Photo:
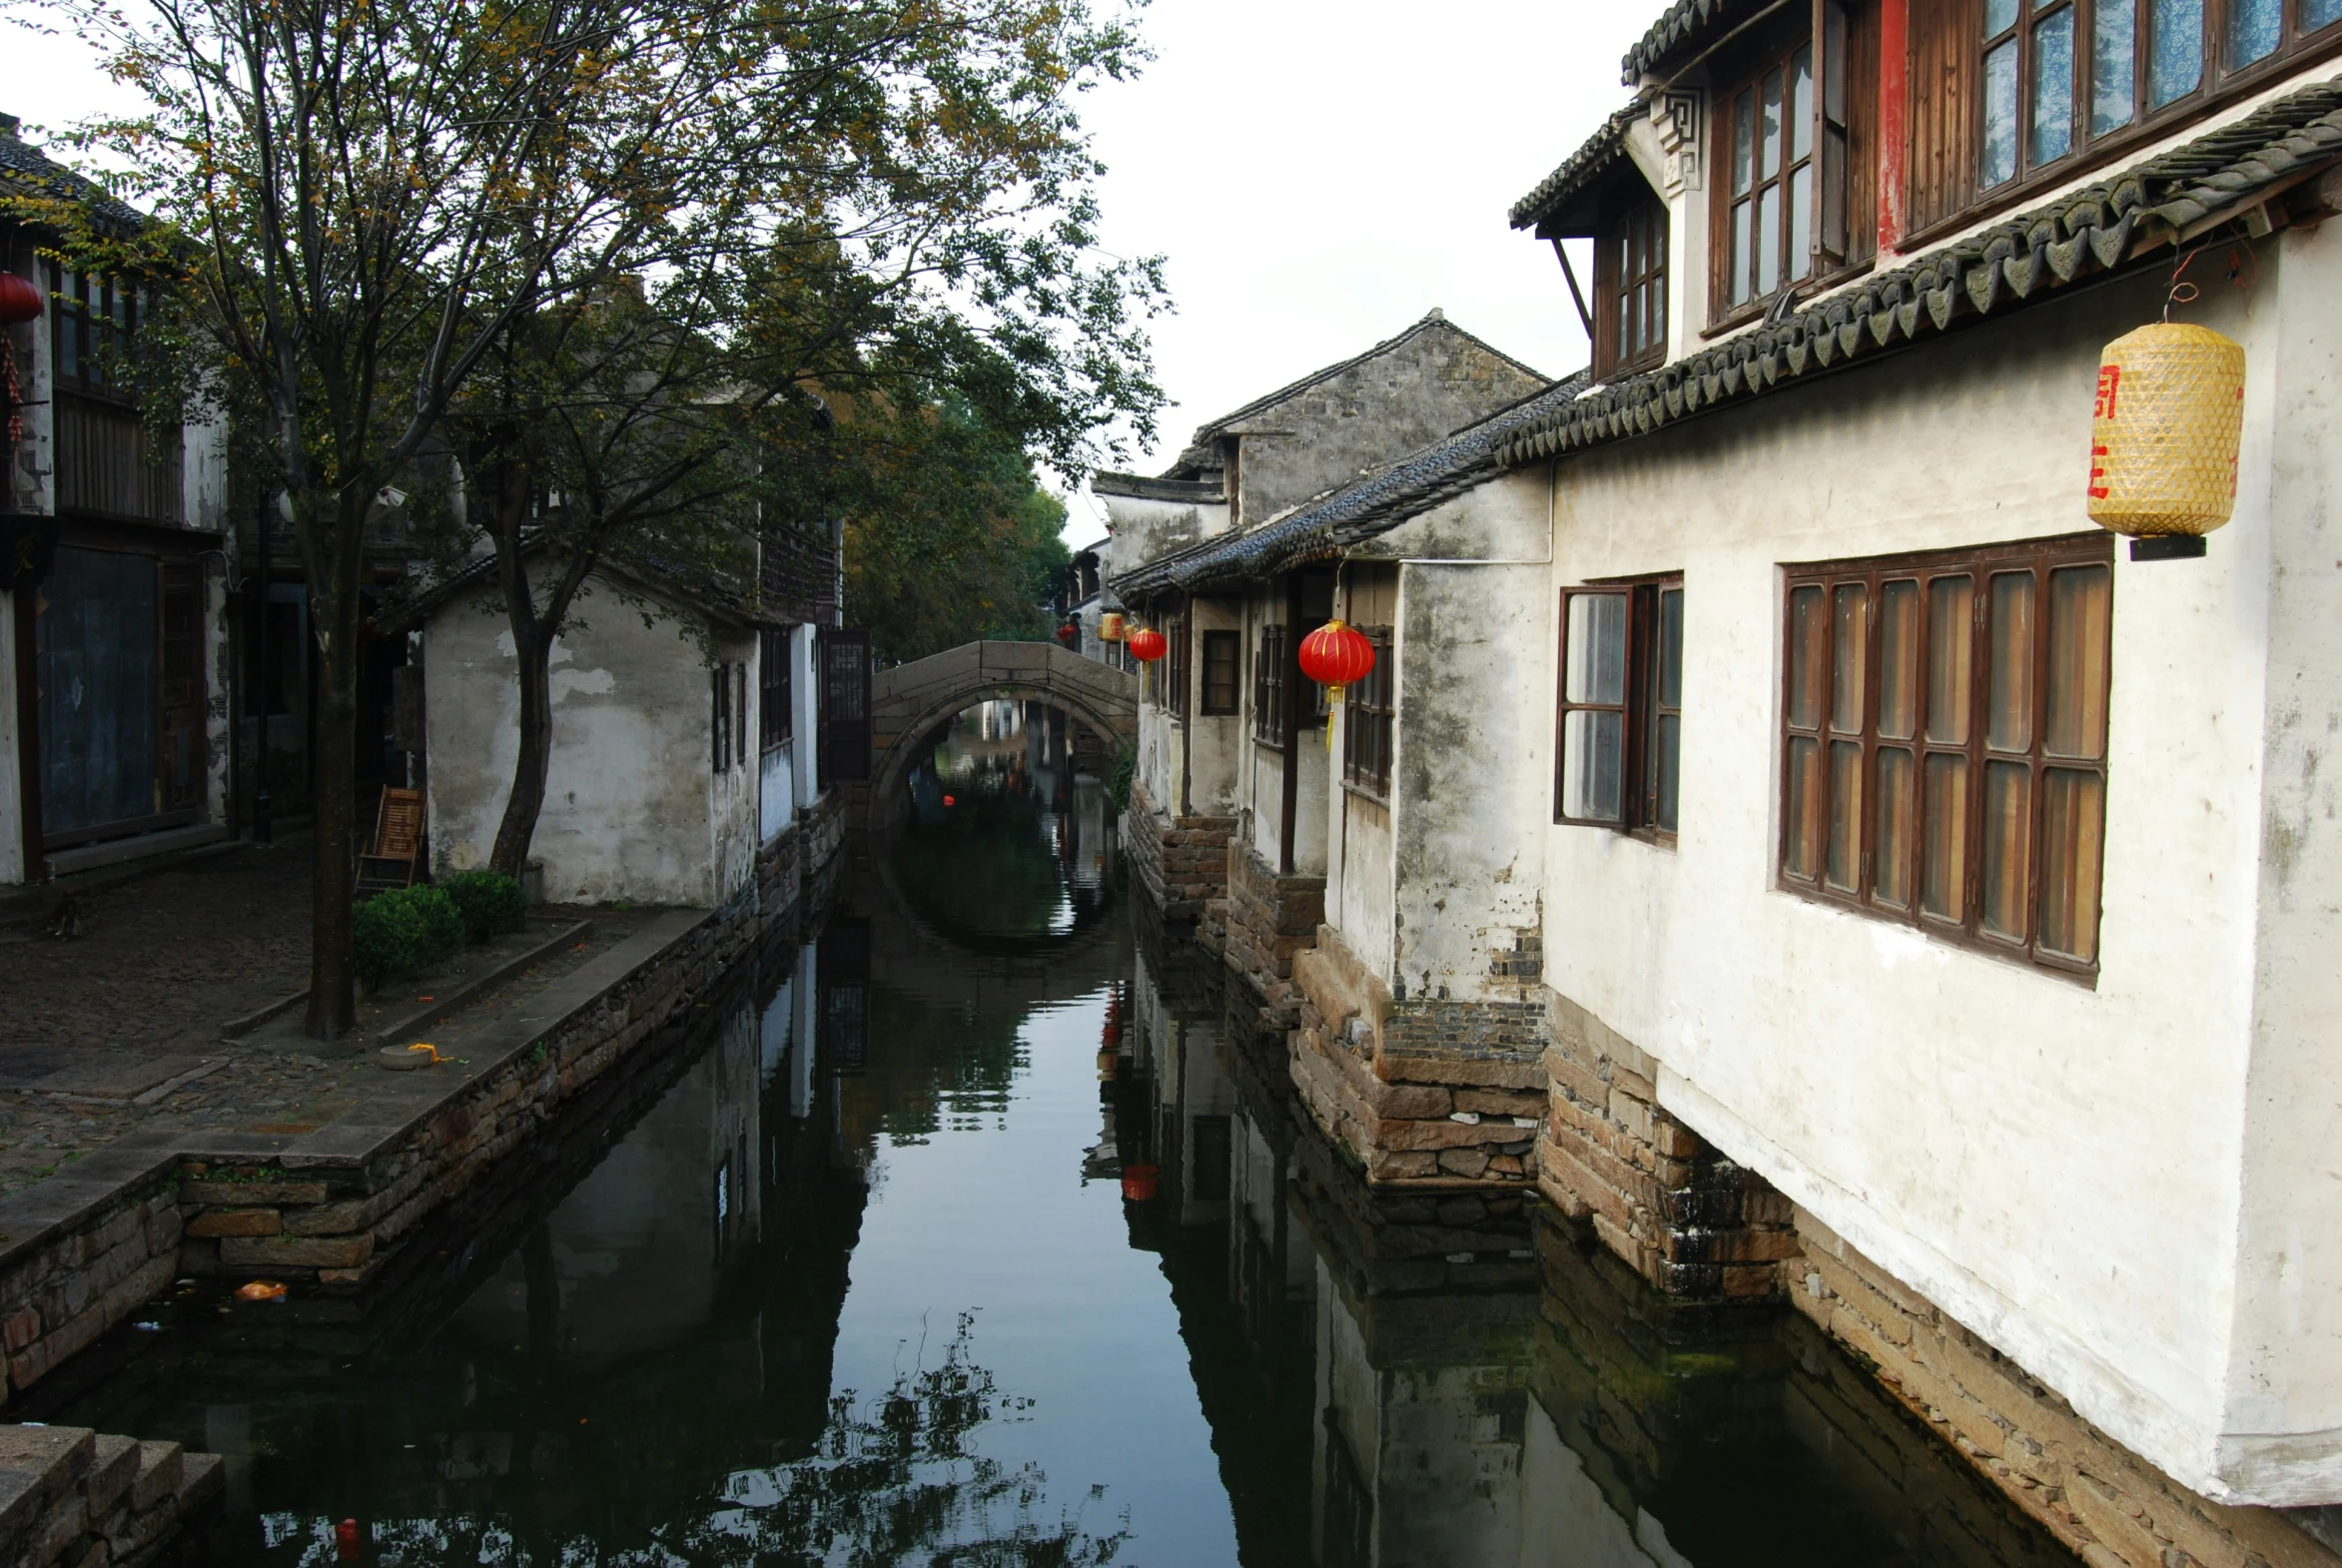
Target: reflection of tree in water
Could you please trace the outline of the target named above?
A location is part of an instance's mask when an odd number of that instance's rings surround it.
[[[812,1454],[794,1462],[732,1472],[705,1506],[686,1519],[655,1527],[641,1545],[605,1548],[587,1537],[525,1546],[502,1521],[462,1516],[386,1523],[375,1528],[375,1562],[420,1568],[482,1563],[509,1568],[600,1568],[653,1563],[755,1568],[916,1566],[927,1568],[1101,1568],[1116,1561],[1130,1531],[1090,1534],[1075,1515],[1045,1519],[1046,1475],[1034,1461],[1004,1462],[976,1451],[980,1430],[997,1417],[1022,1418],[1033,1401],[1001,1393],[992,1373],[972,1359],[973,1313],[963,1313],[939,1364],[900,1373],[884,1394],[860,1401],[850,1392],[832,1398],[829,1420]],[[274,1544],[295,1545],[287,1536],[306,1538],[303,1564],[334,1562],[332,1521],[280,1518]]]
[[[902,891],[924,915],[950,927],[1013,938],[1049,934],[1065,899],[1061,871],[1044,830],[1043,802],[1027,790],[970,785],[941,823],[912,822],[896,850],[895,874]]]
[[[1030,1064],[1022,1033],[1027,1017],[1022,1013],[947,1010],[884,986],[871,988],[872,1037],[890,1042],[892,1048],[870,1063],[863,1077],[845,1087],[848,1142],[857,1145],[870,1108],[876,1109],[879,1130],[895,1144],[921,1144],[944,1127],[948,1115],[957,1130],[981,1127],[980,1116],[1006,1112],[1017,1077]]]

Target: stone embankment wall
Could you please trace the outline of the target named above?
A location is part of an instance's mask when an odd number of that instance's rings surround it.
[[[1335,930],[1321,926],[1316,946],[1292,956],[1292,985],[1299,994],[1298,1025],[1287,1038],[1292,1083],[1320,1129],[1359,1162],[1371,1182],[1432,1187],[1528,1187],[1537,1177],[1536,1130],[1545,1104],[1542,1010],[1534,1005],[1417,999],[1400,1002],[1350,953]]]
[[[1193,921],[1203,914],[1206,903],[1225,897],[1228,844],[1237,820],[1232,817],[1176,816],[1158,810],[1140,783],[1134,782],[1123,826],[1123,841],[1131,872],[1167,921]]]
[[[1290,985],[1293,956],[1312,947],[1324,915],[1325,878],[1320,875],[1280,875],[1245,841],[1248,835],[1239,835],[1226,846],[1225,897],[1205,913],[1202,934],[1212,933],[1225,964],[1263,1001],[1266,1025],[1280,1029],[1296,1028],[1300,1013],[1300,996]]]
[[[827,798],[759,857],[759,885],[719,912],[662,915],[643,935],[647,952],[606,956],[541,998],[568,1011],[551,1029],[535,1033],[515,1020],[509,1048],[476,1063],[456,1094],[445,1088],[457,1065],[388,1078],[381,1097],[307,1138],[225,1135],[207,1142],[182,1134],[135,1135],[10,1201],[18,1239],[0,1242],[0,1344],[6,1355],[0,1404],[132,1316],[182,1274],[263,1275],[311,1288],[357,1291],[375,1280],[413,1229],[562,1113],[572,1098],[654,1040],[683,1038],[682,1025],[745,951],[800,913],[804,889],[835,866],[845,814]]]
[[[1552,996],[1546,1120],[1538,1145],[1537,1183],[1562,1213],[1589,1227],[1594,1240],[1671,1298],[1724,1304],[1782,1298],[1874,1371],[1878,1387],[1964,1458],[1975,1474],[2096,1568],[2342,1568],[2341,1533],[2323,1517],[2331,1512],[2223,1506],[2186,1489],[2100,1432],[2014,1362],[1869,1259],[1755,1174],[1733,1164],[1656,1101],[1657,1066],[1645,1053],[1566,1000]]]
[[[224,1466],[218,1455],[187,1453],[175,1442],[143,1442],[75,1426],[0,1426],[0,1559],[16,1568],[47,1568],[53,1564],[90,1568],[150,1561],[152,1552],[221,1490]]]

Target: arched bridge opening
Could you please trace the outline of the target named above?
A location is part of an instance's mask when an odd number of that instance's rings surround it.
[[[910,774],[923,758],[928,742],[964,711],[988,700],[1032,700],[1060,708],[1101,740],[1107,753],[1137,738],[1137,677],[1047,642],[976,641],[874,674],[871,693],[871,759],[866,807],[869,826],[884,831],[901,821]]]

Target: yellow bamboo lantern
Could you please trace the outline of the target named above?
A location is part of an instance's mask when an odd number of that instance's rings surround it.
[[[1126,618],[1121,612],[1103,612],[1099,618],[1098,635],[1101,642],[1123,642],[1126,637]]]
[[[2246,357],[2240,344],[2199,326],[2161,322],[2140,328],[2108,344],[2102,354],[2093,412],[2087,515],[2107,530],[2136,537],[2194,539],[2226,523],[2234,507]],[[2155,553],[2201,553],[2200,544]]]

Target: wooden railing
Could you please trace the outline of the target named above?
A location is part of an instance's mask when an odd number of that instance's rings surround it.
[[[170,523],[183,521],[183,445],[176,429],[159,439],[132,406],[61,392],[55,404],[57,509],[62,513],[79,511]]]

